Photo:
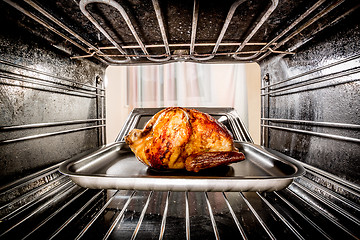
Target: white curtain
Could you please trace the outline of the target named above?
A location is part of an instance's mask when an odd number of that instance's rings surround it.
[[[136,107],[155,107],[172,106],[195,107],[235,107],[247,126],[247,91],[245,69],[244,64],[203,64],[179,62],[163,65],[131,66],[127,68],[127,104],[131,110]]]

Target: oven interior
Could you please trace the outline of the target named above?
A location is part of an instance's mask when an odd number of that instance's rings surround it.
[[[0,238],[9,239],[39,238],[78,239],[120,238],[125,239],[277,239],[322,239],[359,239],[360,211],[359,163],[360,151],[360,39],[359,2],[354,0],[268,1],[193,1],[83,0],[79,1],[3,0],[0,4],[1,33],[0,38],[0,168],[1,176],[0,199]],[[164,64],[178,61],[208,63],[236,63],[257,62],[261,68],[261,145],[270,152],[284,158],[289,158],[302,164],[307,171],[284,190],[269,192],[189,192],[90,189],[79,187],[57,169],[66,160],[77,159],[97,150],[106,144],[106,130],[104,73],[108,65]],[[231,129],[243,133],[238,140],[252,142],[251,137],[241,123],[239,129]],[[125,123],[117,141],[136,125]],[[148,116],[137,124],[144,124]]]

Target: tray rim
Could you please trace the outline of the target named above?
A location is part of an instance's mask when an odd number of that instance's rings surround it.
[[[258,176],[248,177],[244,176],[232,177],[210,176],[149,176],[121,176],[101,174],[93,174],[70,171],[70,167],[77,163],[84,161],[90,161],[89,158],[93,158],[113,148],[119,150],[127,143],[123,142],[117,142],[107,145],[88,155],[79,159],[73,159],[66,161],[59,166],[59,171],[64,174],[69,176],[74,182],[81,186],[91,188],[100,188],[95,186],[103,186],[103,189],[122,189],[145,190],[176,191],[271,191],[283,189],[288,186],[292,182],[294,178],[302,176],[305,172],[304,167],[297,161],[289,157],[286,160],[266,150],[265,148],[252,143],[241,141],[235,141],[235,143],[245,144],[263,151],[278,161],[291,166],[296,172],[292,174],[283,176]],[[266,185],[272,186],[264,188],[260,187],[266,180]],[[122,184],[117,184],[120,180]],[[233,186],[235,181],[237,186]],[[147,183],[143,183],[145,179]],[[164,185],[164,180],[166,180]]]
[[[78,172],[74,172],[69,170],[69,165],[73,165],[77,162],[85,161],[89,158],[94,157],[99,154],[112,148],[116,147],[120,147],[127,144],[124,142],[114,142],[116,143],[109,144],[82,158],[74,160],[75,159],[68,160],[63,163],[58,167],[60,172],[69,176],[105,177],[108,178],[142,178],[146,179],[151,178],[167,178],[165,179],[180,178],[175,176],[155,176],[157,175],[151,176],[130,176],[130,175],[126,177],[122,176],[111,175],[101,174],[94,174],[90,175],[85,173]],[[247,142],[239,141],[234,141],[235,143],[239,143],[246,144],[259,149],[266,152],[277,160],[292,166],[296,170],[294,174],[283,176],[263,176],[245,177],[241,176],[237,177],[229,177],[207,176],[186,176],[186,179],[190,178],[199,179],[227,179],[232,180],[232,179],[236,180],[245,179],[249,180],[250,179],[276,179],[293,178],[301,176],[304,174],[305,170],[303,166],[296,162],[296,160],[289,157],[289,159],[285,160],[274,154],[268,151],[264,148],[255,144]],[[161,172],[161,170],[158,171]]]

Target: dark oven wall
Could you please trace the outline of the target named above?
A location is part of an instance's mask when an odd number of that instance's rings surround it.
[[[360,128],[360,82],[360,27],[358,14],[354,14],[333,27],[331,22],[324,24],[331,26],[323,30],[314,28],[312,32],[304,32],[295,40],[291,44],[296,54],[292,56],[278,56],[266,59],[261,63],[263,92],[262,90],[263,118],[262,122],[263,144],[291,156],[303,162],[327,171],[352,182],[359,184]],[[316,30],[321,32],[314,34]]]
[[[0,174],[0,180],[2,184],[24,176],[84,152],[93,150],[103,143],[101,138],[102,134],[102,120],[95,120],[104,118],[102,107],[103,94],[101,87],[105,66],[99,62],[86,60],[71,60],[70,55],[73,51],[69,45],[38,24],[1,2],[0,18],[2,23],[0,38]]]

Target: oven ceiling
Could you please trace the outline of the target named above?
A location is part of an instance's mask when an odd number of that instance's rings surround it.
[[[319,32],[339,22],[345,17],[354,13],[360,5],[356,1],[346,0],[329,1],[323,0],[302,0],[298,1],[286,0],[272,0],[267,1],[259,0],[248,1],[244,0],[200,1],[167,1],[155,0],[151,1],[129,0],[64,0],[60,1],[32,0],[26,0],[19,2],[11,0],[4,0],[5,12],[6,17],[16,19],[19,25],[26,26],[38,35],[50,41],[52,45],[67,52],[71,58],[88,58],[100,60],[108,64],[164,63],[175,61],[216,62],[258,62],[270,55],[281,54],[291,55],[296,54],[296,50]]]

